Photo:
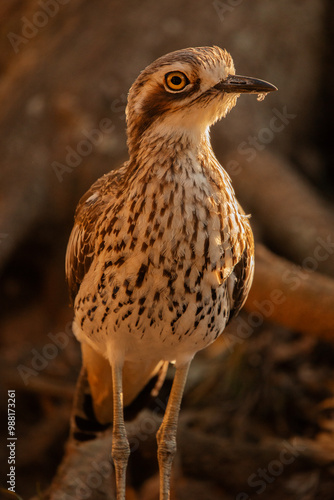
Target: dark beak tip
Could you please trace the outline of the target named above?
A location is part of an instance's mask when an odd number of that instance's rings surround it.
[[[269,92],[278,91],[278,88],[274,85],[268,82],[263,81],[266,85],[263,91],[264,92]]]

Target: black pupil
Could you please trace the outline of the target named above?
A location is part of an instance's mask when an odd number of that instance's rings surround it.
[[[173,76],[171,79],[171,83],[176,86],[180,85],[182,82],[182,81],[181,77],[177,76]]]

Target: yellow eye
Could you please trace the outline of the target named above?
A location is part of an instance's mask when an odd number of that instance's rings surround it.
[[[189,80],[185,74],[179,71],[172,71],[174,72],[167,73],[165,77],[166,84],[168,88],[169,89],[175,92],[176,91],[181,91],[189,84]]]

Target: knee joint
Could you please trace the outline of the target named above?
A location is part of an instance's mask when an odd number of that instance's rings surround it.
[[[130,448],[129,443],[127,438],[123,436],[119,436],[115,435],[113,439],[112,448],[112,456],[114,461],[122,461],[127,462],[128,459],[130,454]]]
[[[176,443],[176,439],[165,436],[158,435],[157,437],[158,447],[158,458],[159,460],[168,461],[168,460],[172,461],[176,453],[177,448]]]

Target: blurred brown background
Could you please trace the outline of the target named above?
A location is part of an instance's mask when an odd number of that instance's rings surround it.
[[[185,454],[179,460],[175,498],[238,498],[237,494],[261,494],[261,498],[333,499],[334,481],[329,465],[333,458],[333,361],[334,237],[332,145],[333,115],[333,50],[334,4],[328,0],[262,0],[168,1],[2,0],[0,7],[1,50],[0,55],[0,169],[1,374],[3,382],[0,410],[6,422],[7,389],[16,389],[17,435],[17,492],[25,499],[48,486],[62,457],[73,391],[80,364],[80,353],[70,329],[71,316],[64,275],[64,257],[76,204],[89,185],[102,174],[119,166],[127,157],[124,111],[127,92],[140,70],[164,53],[189,46],[216,45],[227,49],[234,58],[237,73],[269,80],[280,89],[259,103],[254,96],[242,96],[232,113],[212,129],[212,141],[217,157],[230,173],[237,195],[246,212],[252,213],[252,223],[257,241],[257,269],[253,290],[243,314],[217,346],[197,357],[184,406],[184,437],[189,426],[208,438],[219,436],[226,449],[223,456],[214,457],[210,468],[199,459],[210,444],[198,442],[198,449],[188,450],[191,440],[184,439]],[[276,458],[284,440],[297,438],[306,440],[293,464],[264,480],[265,490],[250,484],[249,476]],[[156,498],[153,479],[146,481],[136,479],[132,493],[143,499]],[[231,464],[227,448],[240,458]],[[92,490],[90,498],[110,498]],[[265,445],[268,439],[276,440],[273,450]],[[103,128],[108,118],[112,126]]]

